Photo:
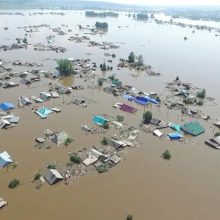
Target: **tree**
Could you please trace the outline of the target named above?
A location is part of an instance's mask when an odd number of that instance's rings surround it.
[[[62,59],[57,61],[58,66],[57,68],[61,74],[63,74],[65,76],[70,76],[74,71],[73,65],[72,64],[69,60],[65,59]]]
[[[25,44],[28,44],[27,38],[25,37],[22,42]]]
[[[197,93],[197,97],[203,99],[206,97],[206,90],[204,89],[202,90]]]
[[[163,155],[163,159],[168,160],[172,159],[170,158],[172,157],[170,152],[168,151],[170,150],[167,150],[163,153],[162,157]]]
[[[144,62],[142,54],[141,56],[140,54],[137,58],[137,62],[138,66],[142,66]]]
[[[135,56],[134,52],[131,52],[128,57],[128,61],[129,63],[133,63],[135,60]]]
[[[150,122],[152,118],[152,113],[149,111],[145,112],[143,115],[144,123],[148,123],[146,124],[150,123]]]

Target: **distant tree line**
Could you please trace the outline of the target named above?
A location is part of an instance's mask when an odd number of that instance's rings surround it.
[[[96,29],[108,29],[108,23],[106,22],[96,22],[95,25]]]
[[[136,15],[137,20],[148,20],[148,14],[142,13],[140,13]]]
[[[118,13],[112,12],[100,12],[90,11],[86,11],[85,14],[87,17],[117,17],[120,15]]]

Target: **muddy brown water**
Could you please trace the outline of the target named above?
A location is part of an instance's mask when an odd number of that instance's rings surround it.
[[[7,150],[18,164],[18,168],[0,169],[0,196],[9,202],[8,206],[0,211],[0,219],[10,220],[14,218],[19,219],[80,219],[84,220],[91,219],[125,219],[128,214],[133,214],[135,219],[191,219],[219,219],[220,213],[218,205],[220,201],[220,176],[219,169],[220,165],[219,152],[204,145],[204,140],[212,136],[214,132],[214,128],[210,122],[199,120],[206,129],[206,133],[198,137],[187,137],[187,143],[173,142],[165,139],[161,140],[150,134],[140,131],[139,138],[140,145],[136,148],[126,149],[126,159],[106,173],[102,174],[91,173],[79,178],[77,182],[66,185],[62,182],[50,187],[46,182],[40,190],[35,189],[36,184],[32,182],[34,174],[51,162],[57,162],[62,165],[66,164],[69,159],[68,152],[76,152],[84,147],[88,149],[93,145],[100,146],[100,141],[103,135],[87,135],[79,128],[85,124],[92,125],[92,116],[96,114],[107,114],[115,119],[117,115],[124,115],[127,128],[133,125],[137,127],[141,120],[144,108],[133,103],[139,110],[134,115],[122,112],[111,107],[116,102],[126,102],[123,98],[110,95],[105,93],[99,88],[92,89],[88,88],[44,103],[48,107],[57,107],[62,109],[61,113],[53,114],[43,121],[31,110],[34,105],[27,107],[14,109],[13,112],[21,117],[21,121],[16,127],[5,130],[0,130],[0,151]],[[215,98],[215,102],[219,104],[218,69],[219,63],[216,58],[219,52],[216,48],[217,40],[211,33],[199,32],[187,43],[182,40],[184,36],[191,33],[191,30],[174,27],[159,26],[152,23],[148,24],[131,21],[126,17],[120,15],[119,19],[107,19],[111,27],[108,34],[104,35],[102,40],[117,42],[124,42],[119,49],[109,51],[117,53],[117,57],[112,65],[116,66],[119,57],[126,57],[131,49],[143,54],[147,63],[152,65],[155,70],[162,72],[162,77],[151,77],[141,74],[139,78],[131,76],[135,71],[131,72],[127,69],[117,71],[115,67],[114,73],[125,82],[145,91],[156,91],[164,97],[166,92],[164,83],[171,80],[178,74],[185,81],[189,81],[199,87],[206,88],[209,94]],[[14,38],[18,36],[23,37],[25,32],[15,27],[25,25],[43,23],[47,22],[53,26],[59,26],[64,23],[68,24],[74,30],[66,36],[56,36],[55,45],[66,45],[69,49],[65,54],[57,54],[53,52],[36,52],[31,49],[4,52],[0,52],[0,57],[7,61],[19,60],[43,63],[42,69],[52,71],[56,63],[50,60],[45,62],[46,58],[72,57],[77,58],[88,57],[99,64],[106,59],[103,55],[105,51],[95,48],[87,48],[85,44],[79,44],[67,42],[67,37],[76,33],[81,34],[76,27],[77,23],[92,24],[97,20],[85,18],[82,12],[67,12],[67,16],[42,16],[28,17],[2,16],[0,27],[9,26],[9,32],[1,30],[1,43],[13,42]],[[29,88],[22,86],[10,89],[0,89],[0,101],[10,101],[17,105],[17,98],[23,95],[30,97],[48,89],[48,83],[71,85],[84,84],[86,88],[90,85],[97,84],[95,79],[85,83],[77,77],[72,77],[63,81],[44,79],[33,84]],[[74,140],[68,147],[51,145],[50,149],[36,149],[34,139],[41,136],[47,128],[54,130],[66,130]],[[153,106],[148,108],[153,112],[154,116],[164,120],[179,123],[196,120],[185,116],[179,117],[179,111]],[[67,104],[73,95],[81,95],[93,101],[86,108]],[[43,28],[40,33],[32,33],[28,41],[37,43],[45,40],[46,36],[52,31],[47,28]],[[219,105],[212,106],[201,106],[201,110],[215,118],[219,116]],[[13,190],[7,187],[10,180],[15,177],[22,181],[20,186]],[[165,149],[170,149],[173,158],[169,161],[164,161],[161,156]],[[128,29],[120,30],[116,27],[121,23],[131,25]],[[118,134],[117,130],[111,129],[104,136]],[[14,71],[23,71],[31,68],[12,67]],[[90,37],[100,41],[100,36]],[[204,55],[207,50],[213,55]],[[84,54],[89,52],[94,54],[90,56]],[[211,44],[202,44],[209,41]],[[146,47],[141,47],[144,42]]]

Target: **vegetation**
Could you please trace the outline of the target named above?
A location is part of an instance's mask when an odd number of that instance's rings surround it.
[[[136,15],[137,20],[148,20],[148,14],[142,13],[140,13]]]
[[[107,67],[105,61],[102,65],[101,63],[100,66],[101,71],[106,71],[107,69]]]
[[[197,101],[193,98],[190,98],[188,97],[186,98],[182,101],[186,104],[191,105],[189,104],[193,104]]]
[[[68,146],[71,142],[72,144],[73,139],[69,138],[67,138],[64,143],[65,146]]]
[[[74,155],[70,156],[70,161],[76,164],[80,164],[82,160],[81,159],[77,154],[72,154]]]
[[[48,164],[47,167],[49,169],[56,169],[56,165],[54,164]]]
[[[197,93],[197,97],[203,99],[206,97],[206,90],[204,89],[202,90]]]
[[[133,215],[127,215],[127,216],[126,220],[133,220]]]
[[[120,122],[124,121],[124,116],[118,115],[117,116],[117,121]]]
[[[19,165],[15,162],[13,162],[12,165],[12,169],[14,169]]]
[[[143,56],[141,55],[140,54],[137,58],[137,64],[138,66],[142,66],[144,63]]]
[[[27,38],[26,37],[21,41],[25,44],[28,44]]]
[[[220,136],[220,132],[216,132],[214,135],[215,137]]]
[[[41,174],[40,173],[36,173],[34,177],[34,180],[37,181],[41,176]]]
[[[134,63],[135,59],[135,55],[134,52],[131,52],[128,57],[128,62],[130,63]]]
[[[203,105],[203,101],[202,100],[198,100],[200,101],[197,101],[197,105],[202,106]]]
[[[103,85],[103,81],[101,80],[99,80],[98,83],[99,86],[102,86]]]
[[[109,79],[113,81],[114,80],[116,79],[114,75],[112,75],[108,77]]]
[[[85,14],[87,17],[117,17],[120,15],[118,13],[112,12],[98,12],[90,11],[86,11]]]
[[[63,73],[63,76],[71,76],[69,75],[73,74],[74,70],[73,65],[68,59],[62,59],[57,61],[58,66],[57,68],[62,75]]]
[[[96,22],[95,25],[96,29],[100,29],[107,30],[108,28],[108,23],[106,22]]]
[[[20,183],[20,181],[18,179],[14,178],[15,179],[11,180],[8,186],[9,188],[13,189],[17,187]]]
[[[152,119],[152,113],[150,111],[146,111],[143,115],[143,117],[144,123],[148,124],[148,122],[149,124]]]
[[[163,153],[162,157],[163,155],[163,159],[168,160],[172,159],[170,158],[172,157],[170,152],[168,151],[170,150],[167,150]]]
[[[107,169],[106,165],[103,164],[97,167],[96,168],[97,172],[100,173],[107,172],[108,171],[108,167]]]
[[[104,123],[102,127],[105,129],[109,129],[109,125],[106,121],[106,123]]]
[[[102,141],[101,139],[101,144],[105,146],[108,145],[108,139],[105,137],[103,137]]]

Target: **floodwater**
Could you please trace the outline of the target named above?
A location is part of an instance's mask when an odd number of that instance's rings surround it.
[[[61,183],[51,186],[46,184],[38,191],[32,181],[35,174],[48,163],[55,162],[66,164],[69,158],[67,153],[100,145],[100,141],[103,135],[85,135],[80,128],[84,124],[92,125],[91,119],[93,115],[105,113],[114,118],[119,114],[124,116],[127,124],[136,126],[140,123],[144,109],[140,106],[134,105],[138,110],[137,114],[132,115],[121,112],[111,107],[115,102],[125,102],[121,97],[117,98],[105,93],[100,89],[93,89],[89,88],[81,91],[73,91],[73,95],[82,95],[93,101],[84,109],[74,105],[66,105],[71,99],[72,95],[49,101],[45,105],[49,107],[57,107],[62,109],[62,113],[54,114],[44,121],[30,110],[33,106],[15,109],[14,113],[21,116],[21,121],[16,127],[6,130],[0,130],[0,151],[7,150],[18,164],[18,168],[0,169],[0,196],[9,202],[9,206],[0,211],[0,219],[60,219],[60,218],[85,220],[89,219],[96,220],[125,219],[128,214],[133,214],[135,219],[159,219],[184,220],[206,219],[215,220],[220,218],[220,211],[218,205],[220,201],[220,176],[219,169],[220,165],[219,152],[204,145],[204,140],[213,135],[213,127],[210,122],[200,121],[205,127],[208,132],[198,137],[189,139],[187,144],[159,139],[150,134],[140,132],[138,148],[126,149],[126,159],[108,172],[103,174],[90,173],[80,178],[77,182],[67,185]],[[83,11],[67,11],[65,16],[45,15],[29,16],[29,12],[24,11],[25,16],[15,16],[1,15],[0,24],[1,33],[0,38],[1,44],[10,44],[15,42],[15,38],[24,37],[24,30],[16,27],[43,24],[50,24],[51,28],[60,27],[65,31],[72,29],[67,35],[61,36],[56,35],[54,45],[66,47],[68,50],[64,53],[34,51],[31,45],[26,49],[0,52],[0,58],[6,61],[18,60],[31,62],[42,63],[41,69],[52,71],[56,65],[55,58],[89,58],[98,65],[109,58],[104,56],[105,52],[114,53],[118,55],[112,63],[115,75],[126,83],[148,92],[153,90],[162,96],[166,93],[165,83],[174,79],[178,75],[182,81],[193,83],[197,87],[206,88],[208,96],[215,98],[215,106],[206,105],[200,108],[204,113],[218,118],[220,101],[219,92],[220,79],[219,74],[220,64],[218,60],[220,56],[219,43],[220,39],[211,32],[197,31],[192,35],[192,29],[173,26],[158,25],[154,23],[137,22],[121,14],[119,18],[98,19],[94,18],[86,18]],[[77,25],[93,25],[98,20],[106,20],[110,26],[107,35],[88,35],[92,40],[113,42],[121,48],[104,51],[98,48],[87,47],[86,43],[76,43],[67,41],[68,37],[77,34],[82,35]],[[49,149],[38,149],[34,147],[34,139],[42,134],[48,128],[54,130],[66,130],[75,141],[67,147],[59,147],[53,146]],[[116,67],[120,58],[126,58],[131,51],[143,55],[145,62],[163,75],[159,77],[152,77],[125,69],[119,71]],[[23,95],[30,97],[48,89],[49,78],[33,84],[29,88],[22,86],[10,89],[0,89],[0,102],[5,101],[17,103],[17,98]],[[192,120],[186,116],[178,117],[179,111],[153,106],[151,110],[155,116],[166,121],[173,121],[177,123]],[[51,29],[43,27],[27,36],[28,42],[32,44],[39,43],[47,44],[46,37],[53,33]],[[57,84],[62,83],[68,86],[84,82],[76,77],[72,77],[63,81],[51,81]],[[7,187],[10,180],[15,177],[22,181],[20,186],[13,190]],[[165,149],[169,149],[174,157],[169,161],[164,161],[161,156]],[[14,66],[13,71],[24,71],[32,68]],[[116,130],[112,129],[105,135],[113,135]],[[95,84],[91,81],[85,83],[86,87]],[[188,41],[183,40],[184,36],[189,37]],[[61,27],[62,23],[69,27]],[[9,30],[3,30],[8,25]]]

